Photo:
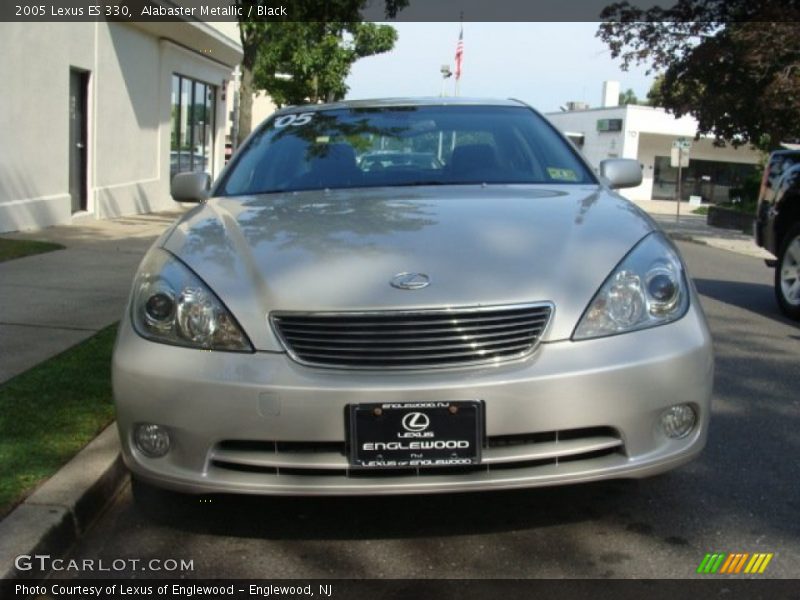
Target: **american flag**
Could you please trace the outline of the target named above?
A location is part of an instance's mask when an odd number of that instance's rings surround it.
[[[455,78],[457,82],[460,78],[462,73],[462,65],[464,48],[463,35],[463,24],[461,27],[455,54]]]

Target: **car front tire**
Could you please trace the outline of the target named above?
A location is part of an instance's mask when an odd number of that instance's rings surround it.
[[[783,313],[795,320],[800,320],[800,223],[796,223],[789,230],[782,242],[778,257],[778,263],[775,270],[775,292],[778,304]]]

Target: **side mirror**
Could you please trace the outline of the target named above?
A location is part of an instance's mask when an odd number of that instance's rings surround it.
[[[170,193],[174,200],[178,202],[202,202],[208,198],[211,181],[210,174],[203,172],[183,172],[175,175],[172,179]]]
[[[642,170],[638,161],[631,159],[607,159],[600,162],[600,175],[607,180],[608,184],[612,189],[627,188],[639,186],[642,181]]]

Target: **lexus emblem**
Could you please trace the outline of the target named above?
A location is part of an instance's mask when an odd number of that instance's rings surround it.
[[[430,284],[430,280],[429,276],[423,273],[402,272],[396,275],[391,279],[390,284],[395,288],[407,290],[416,290],[424,288]]]
[[[416,433],[424,431],[429,427],[430,423],[429,417],[423,413],[416,412],[412,412],[405,415],[402,420],[402,425],[407,431]]]

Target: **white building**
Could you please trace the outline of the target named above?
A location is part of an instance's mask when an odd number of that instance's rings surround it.
[[[546,114],[547,118],[560,130],[569,136],[595,168],[606,158],[634,158],[643,165],[643,182],[639,187],[624,191],[625,195],[633,200],[674,199],[676,192],[678,169],[670,166],[671,149],[675,140],[685,138],[691,142],[689,167],[683,169],[682,199],[686,200],[691,196],[701,196],[705,201],[720,202],[727,201],[729,188],[739,186],[743,179],[753,173],[762,157],[758,151],[750,147],[715,147],[711,136],[694,140],[697,130],[697,121],[689,116],[677,118],[660,108],[636,105],[618,106],[619,83],[605,82],[600,108],[590,108],[571,102],[562,112]]]
[[[278,108],[266,91],[256,91],[253,95],[251,113],[251,131],[253,131]],[[236,82],[233,78],[228,83],[226,96],[231,100],[236,92]],[[226,142],[232,142],[232,120],[229,119],[226,131]],[[243,141],[241,138],[238,141],[240,145]]]
[[[234,66],[241,61],[242,53],[236,23],[96,23],[0,23],[0,78],[4,83],[0,114],[0,232],[29,229],[70,222],[79,217],[105,218],[169,208],[175,205],[168,194],[171,175],[180,170],[205,170],[215,176],[223,166],[228,105],[226,89]]]

